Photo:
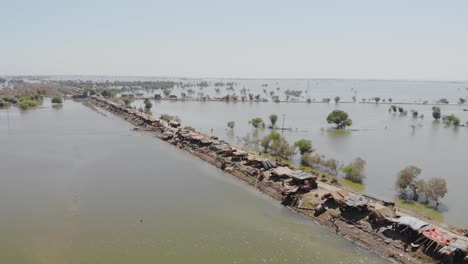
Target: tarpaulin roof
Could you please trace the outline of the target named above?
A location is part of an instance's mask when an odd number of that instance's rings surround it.
[[[452,242],[448,245],[454,248],[456,248],[465,252],[468,252],[468,246],[467,244],[460,241],[454,241],[456,242]]]
[[[278,167],[274,169],[273,168],[273,173],[274,173],[279,176],[289,176],[292,172],[292,170],[288,167]]]
[[[424,236],[440,244],[447,244],[453,241],[455,239],[454,238],[445,233],[441,230],[435,227],[431,227],[423,230],[423,232],[422,232]]]
[[[415,231],[419,231],[422,227],[428,226],[429,224],[419,219],[409,216],[402,216],[399,218],[395,218],[387,217],[386,219],[392,222],[397,223],[408,226],[409,227]]]
[[[276,166],[276,162],[270,160],[264,159],[266,160],[261,161],[262,165],[265,169],[269,169],[277,167]]]
[[[345,204],[351,207],[358,207],[365,206],[368,204],[369,200],[365,197],[361,195],[351,194],[345,196],[344,199]]]
[[[310,179],[313,178],[313,175],[299,170],[294,170],[296,171],[291,171],[293,172],[289,175],[293,178],[300,180]]]
[[[321,202],[319,197],[316,197],[317,194],[313,193],[308,193],[302,196],[298,207],[300,208],[313,209]]]
[[[344,203],[344,197],[348,195],[349,193],[348,191],[343,189],[338,191],[332,192],[330,194],[336,203],[340,204]]]

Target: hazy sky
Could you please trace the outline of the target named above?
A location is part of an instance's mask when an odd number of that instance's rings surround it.
[[[147,1],[51,0],[0,0],[0,75],[15,74],[131,75],[204,77],[329,78],[418,79],[443,80],[468,80],[468,1],[430,0],[344,0],[340,1],[248,0]]]

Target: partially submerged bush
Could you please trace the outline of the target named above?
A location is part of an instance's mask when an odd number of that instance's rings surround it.
[[[27,109],[36,107],[41,103],[38,101],[33,99],[27,98],[22,98],[17,105],[18,105],[19,108],[23,110],[27,110]]]
[[[366,164],[366,161],[361,158],[358,157],[351,163],[343,168],[343,172],[345,173],[347,179],[357,183],[362,183],[365,177],[364,173],[364,169]]]
[[[294,146],[298,148],[301,155],[304,155],[305,153],[309,153],[313,151],[312,145],[312,141],[310,140],[302,139],[300,140],[295,142],[294,145]]]
[[[63,99],[59,96],[54,96],[51,100],[52,103],[55,104],[59,104],[63,103]]]
[[[250,122],[251,123],[253,127],[257,128],[262,126],[263,127],[265,126],[263,121],[262,118],[258,117],[254,118],[252,118]]]

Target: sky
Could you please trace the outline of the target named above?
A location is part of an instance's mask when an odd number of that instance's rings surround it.
[[[343,78],[366,79],[443,80],[468,80],[468,0],[393,0],[389,1],[377,0],[320,0],[291,1],[281,0],[237,0],[233,1],[213,0],[183,1],[179,0],[164,1],[152,0],[113,1],[85,0],[76,1],[58,0],[0,0],[0,75],[103,75],[235,78]]]

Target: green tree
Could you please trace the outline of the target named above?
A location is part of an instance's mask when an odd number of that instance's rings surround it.
[[[418,187],[416,183],[417,183],[417,177],[421,174],[422,170],[419,168],[415,166],[407,166],[407,167],[400,171],[398,174],[397,180],[395,184],[395,187],[400,194],[400,197],[405,198],[406,196],[406,190],[409,189],[412,191],[413,196],[413,200],[417,201],[419,196]]]
[[[334,99],[336,104],[338,104],[341,98],[338,96],[337,95]]]
[[[227,124],[228,128],[232,129],[230,130],[234,129],[235,125],[235,122],[233,121],[229,121]]]
[[[152,107],[152,104],[150,100],[149,99],[145,99],[144,104],[145,104],[145,108],[146,112],[149,112]]]
[[[362,183],[365,177],[364,170],[365,169],[366,161],[359,157],[358,157],[351,163],[343,168],[343,172],[345,173],[347,179],[357,183]]]
[[[372,98],[374,99],[376,103],[379,103],[381,99],[380,97],[374,97],[376,98]]]
[[[441,109],[437,106],[433,106],[432,109],[432,115],[435,120],[439,120],[441,117]]]
[[[335,110],[329,114],[326,119],[328,123],[332,123],[336,124],[336,129],[342,129],[348,126],[351,126],[352,124],[352,120],[348,118],[348,114],[345,112],[341,110]]]
[[[171,95],[171,90],[169,89],[164,89],[163,92],[165,96],[165,97],[169,97],[170,93]]]
[[[131,105],[132,101],[131,99],[127,98],[126,97],[123,101],[126,107],[129,107]],[[146,101],[145,104],[146,106]]]
[[[101,93],[101,95],[107,98],[112,97],[113,94],[112,94],[111,90],[107,89],[104,89]]]
[[[263,118],[257,117],[252,119],[251,119],[250,123],[251,123],[253,127],[257,128],[261,126],[262,126],[262,123],[264,126],[264,123],[262,119]]]
[[[54,96],[51,100],[52,103],[55,104],[59,104],[63,103],[63,99],[59,96]]]
[[[261,139],[260,144],[264,149],[264,151],[268,151],[272,142],[277,141],[281,139],[281,135],[278,133],[274,131],[271,131],[270,133]]]
[[[313,151],[312,145],[312,141],[310,140],[302,139],[300,140],[295,142],[294,145],[295,146],[299,149],[300,154],[303,155],[306,153],[309,153]]]
[[[276,123],[278,119],[278,115],[274,114],[270,115],[269,117],[272,127],[275,127],[276,125]]]

